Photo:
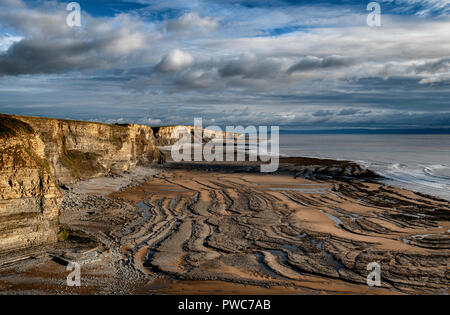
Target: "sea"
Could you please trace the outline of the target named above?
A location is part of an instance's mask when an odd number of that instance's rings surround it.
[[[280,134],[280,155],[288,157],[310,157],[354,161],[367,168],[376,172],[385,178],[384,183],[442,198],[450,201],[450,134],[335,134]]]

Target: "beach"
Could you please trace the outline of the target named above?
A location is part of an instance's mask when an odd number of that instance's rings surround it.
[[[60,223],[72,231],[77,231],[92,241],[84,243],[61,242],[56,245],[62,249],[49,248],[39,251],[47,255],[0,266],[0,292],[11,294],[31,293],[42,294],[326,294],[399,294],[448,293],[448,263],[450,251],[450,205],[448,201],[384,184],[377,175],[352,162],[301,158],[285,158],[280,161],[280,169],[275,174],[261,174],[257,162],[205,162],[177,163],[170,161],[163,165],[133,171],[122,176],[100,178],[77,183],[63,191],[64,199]],[[64,264],[74,260],[82,261],[81,288],[64,286],[68,273]],[[367,286],[368,264],[376,261],[381,267],[381,287]]]

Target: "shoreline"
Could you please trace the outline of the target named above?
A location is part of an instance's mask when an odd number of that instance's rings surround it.
[[[374,163],[369,161],[363,160],[359,160],[331,158],[320,156],[309,155],[303,156],[298,156],[280,155],[280,159],[285,158],[308,158],[320,160],[324,159],[327,160],[331,160],[339,162],[351,162],[360,165],[361,167],[371,171],[379,175],[380,177],[380,181],[384,182],[385,184],[394,186],[398,188],[404,189],[419,193],[440,199],[450,202],[450,194],[444,194],[437,192],[433,192],[431,187],[417,184],[406,181],[399,180],[399,179],[389,175],[380,173],[380,171],[372,168],[369,164]]]
[[[280,137],[280,152],[292,156],[305,156],[319,158],[345,159],[354,161],[392,180],[389,184],[394,184],[399,187],[408,189],[450,200],[450,168],[449,151],[450,145],[449,138],[442,135],[410,135],[406,134],[401,136],[391,135],[376,135],[369,137],[365,135],[288,135]]]

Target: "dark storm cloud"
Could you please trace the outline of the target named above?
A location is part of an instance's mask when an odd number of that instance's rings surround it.
[[[289,68],[288,72],[291,73],[297,72],[310,71],[324,69],[338,68],[350,66],[355,63],[353,59],[345,57],[339,56],[328,56],[323,58],[312,56],[308,56],[303,58],[291,67]]]
[[[104,48],[105,44],[100,42],[94,43],[73,42],[69,43],[53,42],[52,43],[31,39],[21,41],[15,44],[4,54],[0,56],[0,76],[5,75],[35,74],[42,73],[53,73],[64,72],[77,69],[83,69],[98,68],[99,64],[97,59],[93,54],[100,49]]]
[[[240,58],[227,62],[224,66],[219,69],[219,72],[222,77],[226,77],[241,76],[247,78],[270,78],[275,76],[279,74],[282,66],[280,62],[272,59],[260,58],[256,56],[250,56],[241,56]]]
[[[333,112],[329,110],[319,110],[321,111],[314,112],[312,115],[315,117],[323,117],[332,116],[333,114]]]
[[[220,88],[224,88],[226,86],[221,86],[219,76],[216,71],[208,71],[206,72],[199,70],[195,71],[190,71],[182,74],[175,79],[174,82],[177,86],[182,91],[186,89],[195,90],[216,90]]]
[[[101,19],[97,20],[86,15],[82,17],[85,25],[80,28],[72,28],[67,25],[65,6],[54,7],[47,12],[43,10],[34,10],[19,6],[11,10],[0,10],[0,27],[5,26],[15,29],[21,34],[25,34],[19,41],[13,42],[7,50],[0,53],[0,76],[8,75],[66,73],[76,70],[92,70],[119,67],[125,64],[129,66],[136,60],[142,60],[142,56],[138,52],[145,48],[147,43],[151,41],[153,34],[150,32],[146,33],[142,31],[142,26],[126,16],[119,16],[106,20]]]
[[[349,116],[354,115],[361,112],[361,110],[359,109],[346,108],[341,110],[336,114],[339,116]]]

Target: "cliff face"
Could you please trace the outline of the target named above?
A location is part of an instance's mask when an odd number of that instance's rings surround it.
[[[59,211],[62,198],[61,194],[55,183],[54,177],[50,167],[46,160],[44,150],[45,146],[40,138],[29,125],[10,117],[0,116],[0,251],[6,251],[24,248],[56,241]]]
[[[139,165],[143,165],[161,161],[162,157],[155,145],[155,138],[151,127],[138,125],[110,125],[97,123],[29,117],[16,117],[28,124],[34,129],[39,132],[45,144],[45,154],[55,174],[58,184],[70,184],[79,180],[106,175],[114,174],[118,175]]]
[[[113,174],[120,174],[137,166],[160,162],[165,158],[155,146],[155,138],[151,127],[136,125],[119,126],[96,123],[40,118],[0,115],[0,251],[13,250],[56,241],[59,211],[62,197],[58,186],[70,184],[79,180]]]

